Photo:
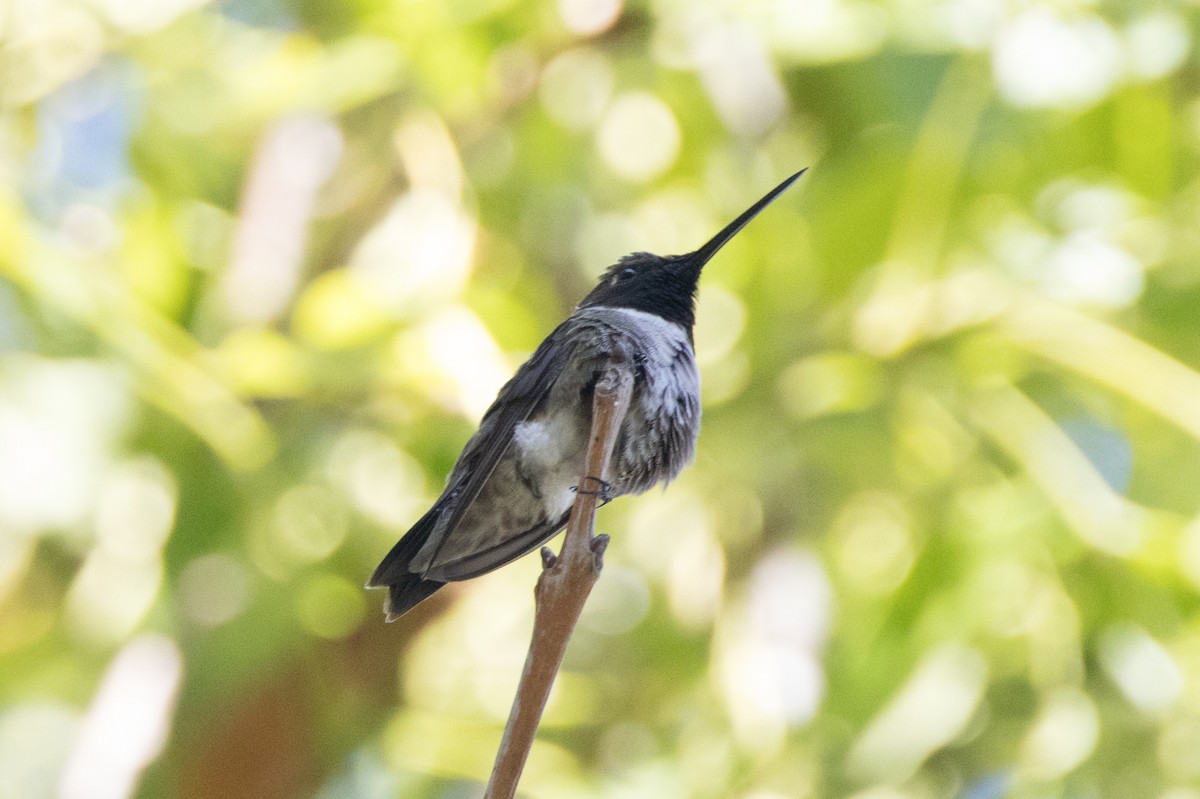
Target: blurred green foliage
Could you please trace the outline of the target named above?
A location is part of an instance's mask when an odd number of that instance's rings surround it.
[[[632,250],[689,251],[785,175],[809,165],[808,175],[724,251],[703,276],[696,338],[707,406],[697,462],[668,490],[613,503],[599,517],[614,544],[570,652],[522,787],[530,797],[1200,798],[1200,181],[1200,107],[1196,8],[1179,2],[852,1],[728,3],[458,0],[14,1],[0,12],[0,798],[477,796],[489,771],[529,637],[536,557],[442,593],[390,627],[361,584],[387,548],[426,507],[496,389],[613,260]]]

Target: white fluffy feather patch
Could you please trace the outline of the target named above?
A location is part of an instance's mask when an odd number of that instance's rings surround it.
[[[534,456],[542,459],[552,445],[552,438],[547,425],[540,422],[530,421],[518,423],[513,432],[514,442],[523,454]]]

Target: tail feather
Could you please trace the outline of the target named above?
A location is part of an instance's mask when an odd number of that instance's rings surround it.
[[[381,562],[366,584],[367,588],[387,587],[390,592],[384,604],[386,620],[390,622],[407,612],[444,585],[445,581],[427,580],[409,570],[411,561],[425,544],[436,523],[439,509],[436,504],[397,542]]]
[[[384,604],[385,620],[390,623],[414,607],[446,584],[435,580],[424,580],[415,575],[410,576],[388,586],[389,594]]]

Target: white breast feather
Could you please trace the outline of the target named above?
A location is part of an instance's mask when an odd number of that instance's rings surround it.
[[[513,441],[526,459],[544,463],[550,460],[557,449],[548,425],[541,422],[525,421],[515,426]]]

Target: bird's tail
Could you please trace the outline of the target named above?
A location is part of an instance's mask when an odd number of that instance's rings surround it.
[[[394,546],[381,562],[366,584],[367,588],[387,587],[389,592],[384,604],[386,620],[390,622],[407,612],[443,586],[446,582],[425,579],[409,570],[411,560],[425,544],[438,518],[438,509],[435,504]]]
[[[390,623],[414,607],[447,583],[439,581],[422,579],[415,575],[410,576],[388,586],[389,594],[384,604],[385,620]]]

